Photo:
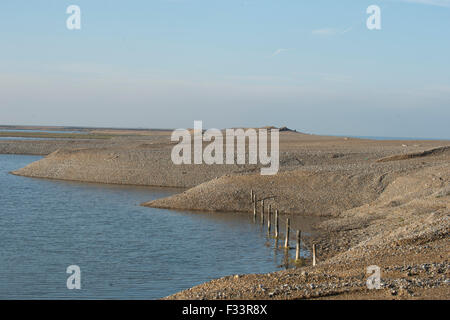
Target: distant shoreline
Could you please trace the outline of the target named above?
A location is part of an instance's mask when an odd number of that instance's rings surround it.
[[[152,132],[163,132],[176,130],[173,128],[138,128],[116,127],[111,127],[67,126],[44,126],[22,125],[0,125],[0,131],[29,131],[58,131],[65,132],[76,131],[73,133],[85,133],[92,130],[109,131],[120,131],[143,132],[147,131]],[[434,138],[416,137],[401,137],[379,136],[353,135],[338,135],[330,134],[332,135],[317,133],[303,133],[305,134],[323,136],[327,136],[345,138],[345,137],[352,138],[375,140],[386,140],[409,141],[425,141],[429,140],[438,141],[448,141],[450,138],[432,137]]]
[[[431,138],[403,137],[387,137],[367,136],[335,136],[338,137],[347,137],[352,138],[365,139],[381,141],[449,141],[450,139],[450,138]]]

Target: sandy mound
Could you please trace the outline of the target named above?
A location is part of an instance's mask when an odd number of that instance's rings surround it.
[[[218,165],[213,172],[208,165],[174,165],[170,160],[171,149],[166,144],[154,143],[135,143],[127,146],[115,147],[72,149],[61,149],[52,153],[43,159],[14,172],[12,174],[27,176],[66,180],[103,183],[137,185],[172,187],[191,187],[225,174],[235,173],[243,170],[251,170],[252,166]]]
[[[315,172],[299,170],[284,172],[272,177],[257,174],[232,176],[226,176],[210,181],[171,197],[152,201],[144,204],[151,207],[215,211],[237,211],[252,212],[253,208],[250,202],[250,190],[253,189],[259,199],[266,199],[265,204],[284,213],[293,213],[307,215],[327,215],[336,214],[343,210],[359,206],[375,199],[384,188],[388,179],[373,173],[358,173],[319,171]]]

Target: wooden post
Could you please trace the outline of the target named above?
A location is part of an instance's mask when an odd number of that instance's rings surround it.
[[[278,214],[278,210],[275,210],[275,238],[278,238],[279,234],[279,227]]]
[[[300,259],[300,252],[301,248],[300,250],[301,242],[301,231],[299,230],[297,230],[297,235],[296,252],[296,261],[299,261]]]
[[[261,207],[261,224],[264,225],[264,200],[262,200]]]
[[[316,252],[315,243],[314,245],[313,243],[312,248],[313,261],[312,262],[314,267],[316,264]]]
[[[268,208],[268,232],[270,236],[271,228],[271,205],[269,205]]]
[[[253,190],[252,188],[251,190],[251,195],[250,193],[251,197],[251,202],[253,203],[254,202],[254,198],[253,193],[254,195]]]
[[[285,244],[285,248],[288,249],[289,247],[289,236],[290,222],[289,218],[287,218],[286,223],[286,233]]]
[[[253,203],[253,213],[254,219],[256,219],[257,209],[257,203],[255,200]]]

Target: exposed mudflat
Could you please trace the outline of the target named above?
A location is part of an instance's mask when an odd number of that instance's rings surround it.
[[[132,133],[124,130],[115,136],[112,129],[95,133],[113,135],[110,139],[85,141],[0,141],[0,153],[15,153],[49,155],[43,159],[17,171],[13,174],[35,177],[94,182],[191,188],[174,196],[145,203],[146,206],[207,211],[237,211],[253,213],[253,206],[250,200],[250,190],[255,191],[258,201],[258,210],[262,199],[282,214],[326,216],[330,218],[316,225],[314,236],[303,239],[306,249],[314,242],[318,247],[318,265],[277,272],[272,274],[232,276],[210,282],[176,294],[168,298],[197,299],[231,299],[362,298],[450,298],[449,284],[450,172],[450,141],[378,141],[308,135],[287,131],[280,132],[280,172],[273,176],[260,176],[260,165],[173,165],[170,156],[174,143],[170,141],[170,132],[161,131]],[[367,290],[365,283],[367,278],[366,267],[377,264],[381,269],[382,290]]]

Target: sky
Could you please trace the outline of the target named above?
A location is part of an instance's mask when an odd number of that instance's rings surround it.
[[[191,128],[195,120],[202,120],[205,128],[245,127],[271,125],[287,127],[308,133],[363,136],[450,138],[450,0],[319,0],[309,1],[287,0],[144,0],[140,1],[88,0],[1,0],[0,8],[0,125],[42,125],[159,128]],[[377,4],[381,10],[381,30],[368,30],[366,8]],[[78,5],[81,10],[81,30],[67,30],[68,5]]]

